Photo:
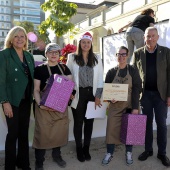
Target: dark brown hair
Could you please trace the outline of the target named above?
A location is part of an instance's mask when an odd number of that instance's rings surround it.
[[[94,53],[93,52],[93,48],[91,43],[91,47],[89,51],[88,58],[87,66],[92,67],[96,65],[97,62],[98,64],[98,61]],[[85,64],[83,58],[81,45],[80,44],[81,40],[80,39],[78,48],[78,52],[75,56],[75,60],[76,62],[79,66],[84,66]]]
[[[126,50],[127,55],[129,52],[128,48],[124,46],[121,46],[117,48],[117,51],[122,50],[120,49]]]
[[[154,11],[150,8],[146,9],[141,12],[141,15],[149,15],[153,13],[154,15]]]

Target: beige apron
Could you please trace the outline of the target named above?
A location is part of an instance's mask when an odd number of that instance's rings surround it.
[[[33,142],[33,148],[42,149],[49,149],[61,146],[66,145],[68,141],[68,134],[69,124],[68,113],[68,109],[63,113],[62,113],[55,111],[56,112],[48,111],[44,110],[39,108],[37,104],[35,104],[35,126]],[[50,77],[51,75],[51,71],[48,65],[47,65],[49,71]],[[63,72],[59,66],[58,66],[63,75],[64,75]],[[44,92],[41,92],[41,96],[43,93]]]
[[[120,132],[121,126],[122,114],[125,113],[127,108],[131,108],[131,101],[132,83],[132,78],[130,74],[129,73],[128,64],[127,67],[127,75],[123,78],[118,76],[119,71],[120,69],[117,70],[116,75],[112,83],[119,84],[129,84],[128,91],[128,101],[119,101],[115,103],[110,103],[108,110],[107,128],[106,131],[106,143],[109,144],[121,144],[120,139]]]

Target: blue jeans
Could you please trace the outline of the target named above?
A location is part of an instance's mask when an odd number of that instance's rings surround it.
[[[129,57],[127,62],[130,63],[134,50],[134,46],[137,49],[143,46],[144,46],[144,38],[143,40],[144,33],[141,29],[134,27],[129,27],[126,32],[126,39],[129,51]]]
[[[157,140],[158,150],[158,154],[163,155],[167,154],[166,153],[167,137],[167,127],[166,123],[167,115],[167,106],[166,102],[162,100],[158,91],[149,91],[145,90],[141,100],[141,103],[143,114],[147,115],[146,135],[145,138],[145,151],[153,151],[153,122],[154,112],[155,114],[155,118],[157,126]]]
[[[107,153],[111,153],[109,154],[113,155],[115,147],[115,144],[107,144]],[[126,152],[132,152],[133,145],[125,145],[126,149]]]

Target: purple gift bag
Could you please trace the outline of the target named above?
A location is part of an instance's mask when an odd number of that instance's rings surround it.
[[[146,124],[147,117],[146,115],[138,114],[123,114],[122,116],[122,120],[121,131],[120,138],[122,143],[128,145],[144,145],[145,143]]]
[[[36,68],[38,65],[45,63],[44,62],[44,61],[35,61],[34,63]]]
[[[74,88],[75,83],[67,78],[63,76],[55,74],[54,74],[50,76],[48,83],[44,92],[42,96],[40,104],[46,106],[55,110],[59,112],[60,112],[64,113],[68,105],[68,102],[70,98],[72,92]]]

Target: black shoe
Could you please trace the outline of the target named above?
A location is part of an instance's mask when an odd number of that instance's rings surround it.
[[[84,146],[83,149],[83,153],[86,161],[90,161],[91,159],[91,155],[89,153],[89,146]]]
[[[138,160],[143,161],[145,161],[148,157],[153,155],[153,151],[144,151],[140,156],[139,154]]]
[[[159,154],[158,153],[157,158],[161,160],[163,165],[166,166],[170,166],[170,162],[169,158],[165,155],[161,155]]]
[[[54,157],[53,159],[58,165],[59,166],[62,168],[66,167],[66,163],[62,158],[61,156],[56,156],[58,157]]]
[[[82,147],[76,147],[77,157],[77,158],[80,162],[84,162],[85,161],[85,157],[84,156]]]

